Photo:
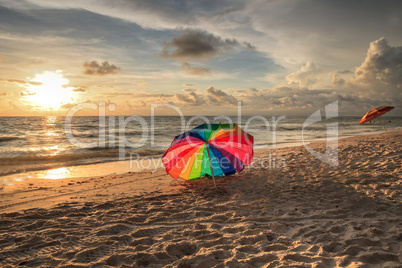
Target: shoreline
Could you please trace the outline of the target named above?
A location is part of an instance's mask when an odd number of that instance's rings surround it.
[[[279,168],[253,166],[238,174],[217,179],[218,188],[214,188],[212,180],[205,178],[193,181],[174,180],[161,168],[154,173],[144,172],[76,179],[22,181],[2,190],[0,208],[0,266],[7,267],[22,265],[33,267],[135,267],[143,266],[162,267],[255,267],[399,267],[402,260],[402,234],[401,230],[402,214],[402,174],[401,170],[402,144],[402,131],[387,134],[360,136],[339,140],[339,166],[332,167],[315,158],[303,146],[275,149],[275,155],[284,159],[286,166]],[[325,150],[325,142],[317,142],[308,146],[322,154]],[[256,157],[269,157],[270,151],[256,151]]]
[[[18,199],[19,194],[26,193],[20,198],[25,199],[22,203],[25,204],[30,200],[29,193],[33,192],[39,196],[44,195],[47,199],[58,198],[58,195],[49,195],[45,194],[50,189],[61,187],[65,187],[73,194],[77,191],[87,192],[98,187],[94,184],[112,185],[116,184],[121,185],[141,181],[146,177],[152,178],[156,176],[163,177],[163,182],[164,186],[169,185],[194,184],[198,181],[207,181],[210,179],[204,178],[193,181],[186,181],[179,179],[175,180],[166,173],[163,165],[160,159],[152,159],[157,161],[146,161],[142,164],[150,169],[141,169],[139,163],[130,165],[130,160],[76,166],[79,170],[72,170],[66,173],[65,168],[37,171],[41,176],[35,177],[31,175],[33,173],[22,173],[25,177],[20,176],[13,177],[20,174],[14,174],[7,176],[0,177],[10,179],[0,181],[0,196],[11,196]],[[245,168],[243,172],[227,177],[221,177],[217,180],[230,181],[231,178],[254,172],[260,172],[265,170],[276,171],[289,170],[288,164],[294,162],[294,156],[308,156],[315,165],[320,164],[326,166],[326,170],[333,170],[331,174],[335,175],[337,170],[343,170],[339,174],[346,173],[342,166],[342,161],[340,161],[338,167],[332,167],[322,162],[309,153],[303,144],[298,146],[275,148],[267,150],[258,150],[254,151],[254,159],[253,163]],[[369,141],[373,139],[386,139],[387,136],[402,136],[402,131],[394,131],[387,134],[371,134],[360,136],[354,136],[338,140],[340,158],[342,153],[342,147],[349,146],[362,141]],[[309,148],[324,153],[326,148],[326,141],[316,141],[308,144]],[[3,197],[0,204],[0,211],[14,211],[11,205]],[[81,199],[85,197],[79,196],[72,199]],[[89,188],[86,186],[89,182],[93,182]],[[65,196],[64,188],[62,192],[61,196]],[[109,179],[115,181],[112,183],[108,182]],[[62,177],[67,174],[72,176]],[[104,173],[114,171],[114,172],[107,174]],[[96,175],[89,175],[90,172]],[[70,188],[75,188],[73,192]],[[31,203],[31,207],[35,206]]]
[[[92,163],[87,163],[67,165],[62,163],[49,163],[49,167],[34,167],[30,170],[22,172],[17,172],[8,174],[0,175],[0,183],[4,183],[29,179],[33,178],[40,179],[61,179],[61,176],[65,176],[66,179],[80,177],[78,178],[103,176],[125,174],[123,173],[153,170],[153,171],[164,166],[159,160],[160,156],[159,155],[151,155],[147,156],[137,156],[137,160],[111,160]],[[255,153],[262,151],[274,151],[280,149],[289,149],[297,147],[304,147],[302,141],[298,142],[292,142],[288,145],[279,146],[279,147],[255,149]],[[355,137],[375,135],[380,135],[383,131],[380,130],[373,133],[366,134],[362,133],[352,136],[346,135],[339,138],[339,140],[342,140]],[[326,138],[322,138],[315,141],[308,141],[306,145],[314,144],[318,142],[325,142]],[[399,132],[402,130],[395,130],[388,133]],[[269,147],[269,145],[259,146],[255,147]],[[25,166],[23,165],[14,165],[17,166]],[[95,168],[96,172],[92,172]]]

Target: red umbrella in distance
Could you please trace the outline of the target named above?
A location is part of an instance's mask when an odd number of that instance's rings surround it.
[[[378,118],[385,131],[387,132],[379,117],[386,113],[390,111],[395,108],[392,106],[380,106],[378,107],[373,109],[364,115],[360,122],[360,124],[368,122],[376,118]]]

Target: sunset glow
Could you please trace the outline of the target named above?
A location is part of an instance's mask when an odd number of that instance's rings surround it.
[[[399,267],[402,262],[402,165],[402,0],[226,0],[222,1],[200,0],[0,0],[0,267],[299,267]]]
[[[25,0],[20,1],[0,0],[0,116],[65,116],[71,109],[85,103],[96,104],[103,102],[114,105],[115,109],[106,114],[150,116],[152,104],[171,104],[186,115],[234,115],[238,112],[237,104],[242,103],[241,112],[246,115],[308,115],[338,99],[341,115],[359,115],[368,109],[382,105],[395,106],[395,114],[402,114],[401,74],[402,54],[401,16],[402,2],[393,0],[386,4],[376,1],[261,1],[257,0],[243,1],[144,1],[130,0],[108,1],[71,1]],[[177,115],[177,110],[157,108],[154,115]],[[79,115],[97,115],[97,110],[87,109]]]
[[[68,87],[69,81],[68,79],[64,78],[63,74],[59,71],[54,72],[45,72],[41,74],[37,74],[34,78],[29,81],[31,82],[29,85],[25,86],[28,92],[28,98],[34,105],[38,105],[40,109],[45,110],[55,110],[60,108],[62,104],[67,103],[72,100],[73,92],[71,91],[71,87]]]

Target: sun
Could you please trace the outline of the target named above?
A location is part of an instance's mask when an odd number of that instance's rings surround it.
[[[73,94],[72,87],[68,87],[69,80],[64,77],[63,72],[59,70],[54,72],[48,71],[44,72],[41,74],[36,74],[34,78],[30,79],[30,83],[24,87],[28,90],[27,94],[30,102],[38,106],[43,110],[55,110],[59,109],[62,105],[68,103],[72,101]]]

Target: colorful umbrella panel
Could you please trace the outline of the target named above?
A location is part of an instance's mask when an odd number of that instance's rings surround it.
[[[181,178],[187,180],[191,180],[199,178],[206,175],[213,176],[231,175],[235,173],[243,170],[245,165],[251,164],[253,156],[253,136],[245,132],[236,124],[203,124],[177,136],[176,136],[168,149],[161,158],[168,172],[174,179]]]

